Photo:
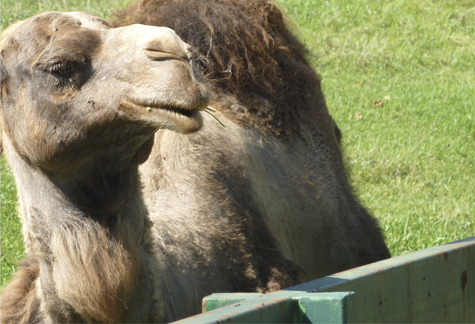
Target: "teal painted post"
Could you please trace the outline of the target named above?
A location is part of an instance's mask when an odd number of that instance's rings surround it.
[[[329,297],[323,297],[323,295],[319,293],[313,294],[303,297],[298,298],[298,301],[300,310],[298,323],[348,323],[352,315],[351,305],[351,301],[355,294],[351,292],[345,293]]]

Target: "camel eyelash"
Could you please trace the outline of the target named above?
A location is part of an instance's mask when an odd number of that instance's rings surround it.
[[[49,63],[46,69],[54,78],[54,86],[62,88],[72,86],[74,82],[73,79],[74,70],[72,64],[67,62],[57,61],[53,61]]]
[[[66,64],[62,62],[54,62],[48,66],[48,71],[51,73],[65,74],[67,69]]]
[[[73,68],[71,63],[62,62],[58,61],[53,61],[55,62],[49,62],[47,69],[48,72],[58,77],[63,77],[67,78],[70,77],[73,72]]]

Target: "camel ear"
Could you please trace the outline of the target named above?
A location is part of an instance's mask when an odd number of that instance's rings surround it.
[[[5,66],[5,63],[3,63],[3,59],[0,55],[0,83],[1,83],[7,79],[8,75],[7,70]]]
[[[3,82],[8,76],[8,72],[4,63],[3,58],[4,57],[0,56],[0,81]]]

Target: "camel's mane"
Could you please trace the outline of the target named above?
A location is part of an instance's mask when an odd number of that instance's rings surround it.
[[[270,0],[140,0],[126,10],[117,13],[112,25],[119,26],[135,23],[168,27],[175,30],[182,39],[193,47],[197,61],[205,78],[224,93],[233,94],[246,109],[239,117],[240,119],[266,128],[275,134],[288,133],[293,131],[293,116],[298,108],[309,109],[309,93],[316,93],[315,88],[320,86],[319,77],[310,66],[306,58],[307,50],[287,28],[281,11]]]

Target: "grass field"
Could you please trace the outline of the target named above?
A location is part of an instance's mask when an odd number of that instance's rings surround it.
[[[313,0],[280,0],[281,7],[287,12],[293,28],[312,53],[311,59],[322,79],[328,107],[343,132],[343,146],[352,183],[362,202],[379,220],[387,238],[387,242],[393,255],[398,255],[475,235],[475,58],[475,0],[396,0],[392,1],[360,0],[317,1]],[[1,288],[8,281],[18,259],[23,255],[21,228],[15,212],[15,187],[3,157],[1,163]],[[56,10],[61,11],[82,10],[107,18],[111,15],[111,8],[122,8],[132,1],[54,1],[2,0],[1,29],[18,19],[23,19],[43,11]]]
[[[344,146],[353,184],[365,205],[378,217],[387,237],[387,242],[394,256],[475,235],[475,193],[473,189],[475,171],[475,1],[454,0],[450,1],[380,1],[360,0],[356,1],[319,1],[316,6],[313,1],[286,1],[286,10],[299,27],[301,36],[314,54],[314,64],[322,76],[328,107],[344,133]]]

